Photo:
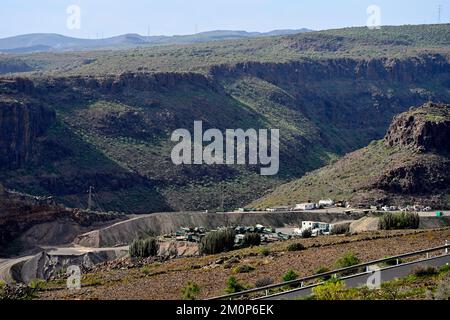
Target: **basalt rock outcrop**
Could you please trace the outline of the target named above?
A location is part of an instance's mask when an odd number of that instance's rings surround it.
[[[395,193],[414,194],[423,194],[437,192],[448,189],[450,185],[450,145],[450,105],[428,103],[418,108],[413,108],[408,112],[403,113],[395,117],[384,139],[385,144],[392,148],[406,149],[418,153],[418,155],[401,163],[394,164],[386,169],[376,182],[372,183],[372,187]]]
[[[296,83],[307,81],[322,80],[341,78],[368,80],[377,80],[411,82],[426,78],[430,78],[438,74],[450,72],[450,64],[446,58],[439,54],[426,54],[416,57],[407,59],[391,58],[354,59],[346,58],[315,60],[305,59],[301,61],[296,61],[283,63],[259,62],[246,62],[214,66],[210,68],[210,75],[217,78],[226,77],[247,76],[252,75],[273,83],[281,83],[287,80]]]
[[[185,72],[158,72],[154,73],[138,72],[127,72],[116,75],[90,76],[57,77],[48,79],[38,80],[37,88],[39,92],[44,93],[73,88],[84,91],[88,90],[104,94],[119,94],[127,90],[149,91],[153,90],[170,89],[178,85],[193,85],[208,88],[216,92],[224,90],[216,82],[204,75],[199,73]]]
[[[422,152],[434,151],[445,153],[450,151],[450,111],[448,105],[429,103],[421,107],[413,109],[409,112],[401,114],[395,118],[387,133],[385,140],[386,144],[392,147],[396,146],[404,148],[410,148]]]
[[[350,153],[335,163],[313,172],[300,179],[280,187],[271,194],[255,202],[251,206],[261,207],[277,205],[298,203],[305,201],[331,197],[337,200],[345,200],[356,206],[369,207],[373,205],[391,205],[395,206],[420,205],[441,209],[450,207],[450,151],[449,147],[450,127],[450,105],[442,104],[428,103],[420,107],[414,108],[395,117],[386,135],[384,140],[375,141],[365,148]]]

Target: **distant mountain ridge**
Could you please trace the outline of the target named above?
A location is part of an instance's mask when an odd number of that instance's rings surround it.
[[[0,52],[5,53],[27,53],[44,52],[67,51],[77,51],[107,49],[121,49],[136,46],[144,46],[176,44],[186,44],[211,41],[220,40],[232,40],[271,36],[289,35],[314,31],[306,28],[294,30],[289,29],[283,30],[275,30],[268,32],[254,32],[227,30],[217,30],[188,35],[160,36],[142,36],[138,34],[127,34],[101,39],[84,39],[65,36],[59,34],[43,33],[28,34],[0,39]]]

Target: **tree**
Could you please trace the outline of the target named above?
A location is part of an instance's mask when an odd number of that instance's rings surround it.
[[[206,236],[201,239],[200,244],[200,252],[203,254],[215,254],[231,250],[233,249],[235,240],[235,233],[233,229],[228,228],[209,232]]]
[[[261,243],[261,236],[257,233],[246,233],[243,240],[243,246],[248,247],[255,246],[259,246]]]
[[[131,257],[136,258],[144,258],[152,256],[156,256],[158,253],[159,248],[159,244],[156,238],[150,237],[152,238],[142,239],[137,239],[132,242],[129,247],[129,252]]]

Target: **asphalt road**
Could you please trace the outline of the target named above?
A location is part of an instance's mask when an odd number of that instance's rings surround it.
[[[439,267],[450,263],[450,253],[445,255],[431,258],[385,268],[380,270],[380,282],[387,282],[399,278],[403,278],[409,275],[414,268],[420,265]],[[312,295],[312,289],[316,286],[305,286],[304,288],[292,290],[287,292],[268,296],[261,298],[256,299],[258,300],[293,300],[306,297]],[[347,288],[354,288],[363,286],[368,284],[369,281],[374,279],[374,272],[369,273],[365,273],[347,277],[342,279],[344,282]]]
[[[23,257],[11,259],[0,259],[0,280],[7,282],[11,282],[13,280],[10,273],[11,268],[15,265],[21,262],[24,262],[29,260],[34,256],[25,256]]]

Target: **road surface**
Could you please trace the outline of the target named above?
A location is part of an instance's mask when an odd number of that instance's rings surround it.
[[[23,262],[30,260],[33,256],[25,256],[23,257],[11,259],[0,259],[0,280],[4,281],[8,283],[12,281],[11,273],[10,272],[12,267],[17,264]]]

